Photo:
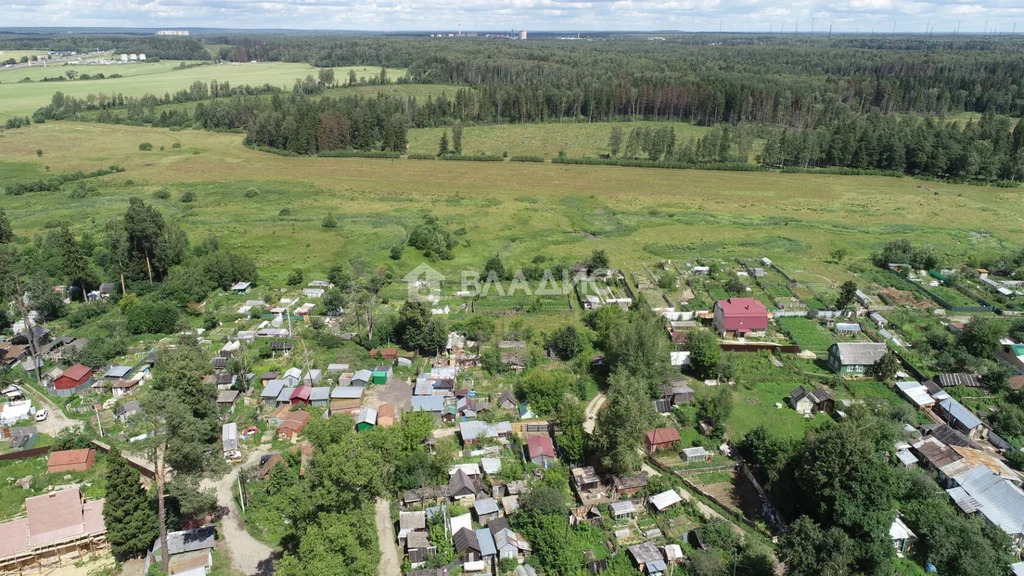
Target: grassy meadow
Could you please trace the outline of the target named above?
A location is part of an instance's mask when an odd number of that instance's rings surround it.
[[[1019,241],[1024,209],[1017,190],[921,182],[907,178],[654,169],[550,164],[455,162],[380,159],[283,157],[244,148],[241,135],[65,122],[54,122],[0,133],[0,184],[9,173],[23,179],[65,172],[121,165],[127,171],[97,179],[98,193],[73,201],[65,191],[2,197],[17,234],[27,237],[66,222],[77,232],[99,232],[110,215],[124,212],[129,196],[144,196],[197,240],[210,235],[255,257],[264,277],[280,282],[293,266],[321,276],[333,262],[393,263],[400,276],[423,261],[418,251],[407,247],[400,262],[388,260],[388,252],[429,211],[454,230],[465,228],[453,261],[431,263],[446,275],[481,268],[488,255],[500,253],[509,265],[528,264],[538,253],[570,262],[598,249],[607,249],[615,264],[628,269],[640,262],[769,256],[800,281],[833,284],[851,277],[850,260],[863,259],[889,239],[904,236],[954,254]],[[829,262],[828,251],[837,242],[848,246],[851,254],[843,264]],[[329,212],[338,220],[338,228],[323,228],[320,223]],[[198,195],[193,204],[178,201],[186,189]],[[167,200],[156,199],[153,194],[164,187],[172,194]],[[153,143],[153,152],[138,151],[141,142]],[[244,197],[250,187],[260,191],[255,198]]]
[[[633,127],[663,127],[667,123],[661,122],[640,121],[628,123],[596,122],[592,123],[562,123],[468,126],[463,129],[463,154],[502,154],[506,151],[510,156],[523,155],[541,155],[551,158],[563,150],[569,157],[592,156],[608,152],[608,142],[611,128],[617,125],[622,128],[625,138]],[[447,131],[451,139],[451,128],[424,128],[409,130],[409,153],[437,153],[440,139],[443,133]],[[691,138],[703,135],[708,129],[680,122],[672,124],[680,145]]]
[[[151,94],[161,95],[189,88],[194,81],[227,81],[234,85],[248,84],[257,85],[268,84],[290,88],[296,79],[311,75],[316,77],[319,69],[306,64],[277,62],[209,64],[185,69],[177,68],[182,61],[167,60],[159,62],[109,65],[58,65],[46,67],[36,66],[25,68],[0,69],[0,121],[13,116],[30,116],[37,109],[49,103],[53,93],[60,91],[68,95],[83,98],[91,94],[108,94],[119,93],[132,96]],[[62,75],[71,69],[83,74],[120,74],[122,78],[55,82],[38,82],[42,78]],[[350,68],[360,77],[371,78],[379,73],[379,68],[364,66],[334,68],[338,82],[346,82]],[[391,80],[404,76],[405,69],[388,69]],[[28,77],[34,82],[20,82]]]

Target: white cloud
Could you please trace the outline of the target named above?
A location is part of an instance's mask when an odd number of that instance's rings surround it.
[[[791,30],[800,22],[799,29],[809,31],[813,17],[817,32],[833,27],[836,32],[864,31],[876,25],[888,28],[895,22],[898,30],[921,31],[929,22],[938,30],[952,29],[959,22],[963,32],[981,32],[987,21],[1001,23],[1001,27],[1010,28],[1014,18],[1024,17],[1021,0],[792,0],[509,0],[498,5],[482,0],[464,0],[456,4],[447,0],[379,0],[362,3],[357,0],[91,0],[42,0],[30,3],[24,0],[0,1],[3,8],[2,26],[96,26],[262,28],[395,30],[446,31],[462,26],[462,30],[506,30],[512,28],[567,31],[676,29],[685,31],[718,30],[719,22],[726,31],[764,31],[770,28]]]

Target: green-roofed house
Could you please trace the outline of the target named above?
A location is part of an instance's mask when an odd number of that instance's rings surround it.
[[[387,385],[388,380],[393,374],[393,370],[391,366],[376,366],[372,372],[371,383],[375,385]]]

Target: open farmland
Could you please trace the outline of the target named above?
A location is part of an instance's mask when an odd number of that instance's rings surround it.
[[[83,98],[91,94],[108,94],[121,93],[127,96],[160,95],[188,89],[194,81],[210,81],[229,82],[233,85],[258,85],[269,84],[289,89],[295,80],[310,75],[317,77],[318,69],[307,64],[278,62],[205,65],[183,69],[178,67],[182,61],[166,60],[158,62],[136,64],[36,66],[28,68],[0,69],[0,121],[13,116],[31,116],[34,111],[48,103],[55,92],[60,91],[67,95]],[[122,78],[108,78],[100,80],[81,80],[57,82],[40,82],[41,78],[59,76],[70,70],[93,75],[100,73],[105,75],[120,74]],[[379,72],[379,68],[357,66],[335,68],[335,78],[340,82],[346,81],[350,69],[354,69],[359,76],[372,77]],[[389,69],[388,74],[393,80],[403,76],[406,71],[399,69]],[[20,82],[25,78],[31,78],[34,82]]]
[[[828,263],[829,245],[838,239],[850,246],[851,257],[863,258],[893,237],[909,236],[955,255],[968,250],[982,221],[991,242],[1014,239],[1024,221],[1024,206],[1014,191],[949,184],[929,184],[942,195],[923,190],[915,180],[880,177],[646,169],[518,163],[437,162],[397,159],[287,158],[247,149],[239,135],[61,122],[4,132],[0,140],[5,175],[14,168],[21,179],[75,170],[92,170],[117,163],[127,171],[98,179],[99,193],[70,203],[66,192],[47,192],[5,198],[5,207],[21,232],[37,233],[66,220],[76,232],[96,231],[110,215],[122,211],[130,195],[144,196],[178,221],[195,237],[213,236],[255,255],[263,273],[280,280],[293,265],[320,273],[338,259],[387,262],[387,250],[428,212],[467,232],[452,261],[435,264],[444,272],[479,268],[489,255],[499,251],[511,263],[524,264],[540,253],[569,260],[603,248],[617,261],[767,256],[796,273],[837,284],[850,276],[848,266]],[[395,268],[412,269],[422,258],[409,248]],[[319,224],[329,211],[340,221],[337,229],[324,229]],[[186,189],[197,193],[197,202],[186,204],[177,200]],[[152,196],[163,187],[172,193],[165,201]],[[255,187],[261,191],[257,198],[246,198],[243,191]],[[142,141],[154,144],[151,153],[137,150]]]
[[[612,127],[619,126],[626,137],[634,127],[647,128],[665,127],[666,122],[647,122],[639,121],[628,123],[594,122],[588,123],[554,123],[482,126],[466,126],[463,133],[463,154],[482,153],[500,155],[507,152],[509,156],[530,155],[556,156],[563,150],[569,157],[592,156],[608,152],[608,142]],[[437,153],[440,138],[446,131],[451,138],[451,128],[423,128],[409,130],[409,152],[414,154]],[[680,145],[707,132],[706,128],[684,123],[672,123]],[[448,95],[453,97],[454,91],[450,89]]]

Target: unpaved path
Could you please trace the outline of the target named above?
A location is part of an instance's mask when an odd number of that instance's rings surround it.
[[[205,480],[202,485],[204,488],[213,487],[216,493],[218,505],[227,510],[221,522],[222,535],[230,553],[233,568],[249,576],[258,575],[268,575],[274,573],[272,564],[274,550],[251,536],[244,528],[244,523],[237,509],[234,497],[234,490],[240,470],[243,466],[250,466],[258,462],[260,455],[270,446],[262,446],[250,454],[245,463],[234,466],[229,474],[216,481]]]
[[[589,403],[585,410],[586,418],[584,425],[584,430],[588,433],[593,433],[596,423],[596,415],[607,399],[605,393],[598,393]]]
[[[401,576],[400,562],[396,547],[396,538],[394,532],[394,528],[390,514],[390,501],[378,497],[375,504],[375,520],[380,551],[381,555],[378,572],[379,576]]]
[[[28,384],[22,384],[19,387],[25,395],[28,398],[36,405],[37,409],[47,409],[47,419],[42,422],[33,422],[38,431],[53,436],[58,436],[64,429],[73,428],[79,429],[83,428],[83,422],[66,416],[61,409],[57,406],[46,396]]]

